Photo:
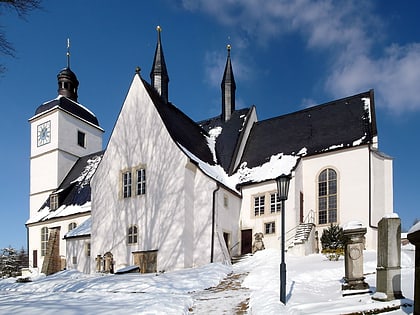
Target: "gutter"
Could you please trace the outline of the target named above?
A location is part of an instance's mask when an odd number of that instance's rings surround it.
[[[219,189],[220,189],[220,186],[217,182],[216,186],[217,185],[216,189],[213,191],[212,206],[212,225],[211,244],[211,255],[210,262],[213,263],[214,261],[214,248],[215,230],[215,221],[216,203],[216,194]]]

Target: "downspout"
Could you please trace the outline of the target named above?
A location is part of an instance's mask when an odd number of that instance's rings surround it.
[[[368,143],[369,161],[369,227],[375,229],[379,228],[378,227],[373,225],[372,222],[372,154],[371,143]]]
[[[216,203],[216,194],[217,192],[220,188],[219,184],[217,182],[217,188],[213,191],[212,208],[212,225],[211,244],[211,257],[210,262],[213,263],[214,261],[214,248],[215,230],[215,221]]]

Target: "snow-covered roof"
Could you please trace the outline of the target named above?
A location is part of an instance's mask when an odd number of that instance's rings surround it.
[[[91,225],[92,221],[90,216],[87,220],[86,220],[81,224],[72,230],[67,233],[64,237],[65,238],[71,238],[85,236],[89,236],[91,233]]]
[[[50,204],[50,198],[47,199],[39,211],[34,214],[26,223],[27,224],[34,223],[81,213],[89,212],[91,209],[91,194],[90,181],[98,166],[103,156],[103,151],[102,151],[79,158],[73,167],[58,188],[54,193],[58,196],[59,204],[59,208],[51,211]]]

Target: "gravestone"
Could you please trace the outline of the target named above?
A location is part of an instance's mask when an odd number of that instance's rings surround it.
[[[376,280],[376,292],[373,296],[373,299],[383,301],[387,301],[404,298],[401,291],[401,221],[397,214],[393,216],[388,216],[381,219],[378,224],[378,238]]]
[[[359,221],[351,221],[343,227],[343,232],[345,240],[345,275],[344,279],[345,283],[341,286],[343,291],[351,291],[349,292],[343,292],[344,295],[359,293],[369,292],[369,285],[363,280],[365,279],[363,271],[363,254],[365,238],[364,236],[368,230]]]
[[[417,224],[410,229],[407,236],[409,241],[414,245],[415,245],[415,265],[414,288],[414,313],[412,314],[420,314],[420,222],[417,223]]]

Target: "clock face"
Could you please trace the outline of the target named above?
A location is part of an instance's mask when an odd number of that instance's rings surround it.
[[[37,145],[40,146],[50,143],[51,139],[51,122],[49,121],[47,121],[37,126]]]

